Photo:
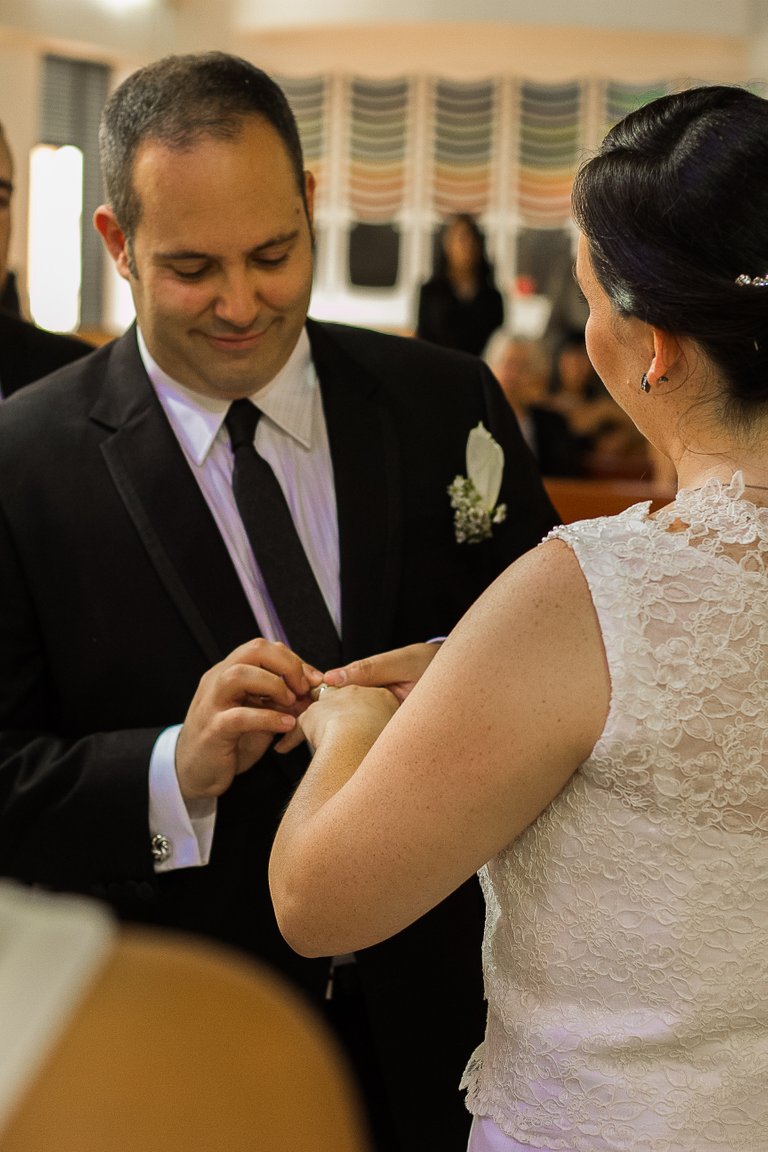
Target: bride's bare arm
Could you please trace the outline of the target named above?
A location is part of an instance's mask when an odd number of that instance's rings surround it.
[[[601,635],[588,587],[572,551],[560,541],[550,541],[524,556],[500,576],[463,618],[391,721],[396,702],[385,689],[344,688],[328,693],[302,717],[302,725],[317,752],[283,819],[275,841],[270,868],[273,898],[281,930],[294,949],[307,955],[336,954],[366,947],[395,933],[434,906],[523,831],[557,795],[590,752],[604,726],[610,699],[610,685]]]

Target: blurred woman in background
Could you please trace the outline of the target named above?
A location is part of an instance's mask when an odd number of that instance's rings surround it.
[[[477,223],[471,215],[461,213],[452,217],[444,224],[440,234],[433,276],[420,288],[416,336],[440,345],[480,355],[491,333],[503,324],[504,308],[502,296],[494,281],[493,270],[485,251],[485,239]]]

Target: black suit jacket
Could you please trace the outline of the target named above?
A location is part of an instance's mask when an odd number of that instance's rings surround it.
[[[306,757],[300,748],[288,758],[269,753],[220,798],[210,865],[155,876],[147,836],[147,771],[153,744],[163,727],[182,721],[202,673],[259,630],[212,517],[142,367],[133,330],[124,337],[0,404],[0,872],[31,882],[103,895],[126,917],[215,936],[267,959],[320,999],[328,962],[300,959],[285,945],[277,930],[267,889],[267,862],[275,828]],[[340,540],[343,650],[345,660],[446,633],[487,584],[518,554],[536,544],[556,519],[518,427],[492,376],[479,361],[416,341],[309,321],[308,329],[320,382],[334,468]],[[359,956],[361,974],[392,1081],[410,1080],[427,1115],[443,1105],[429,1096],[432,1074],[454,1085],[484,1026],[479,961],[483,911],[474,880],[418,924]],[[467,434],[481,420],[503,447],[506,461],[502,493],[510,512],[488,543],[458,545],[446,486],[464,470]],[[416,1076],[401,1066],[423,1035],[430,1065]]]
[[[0,394],[5,397],[9,396],[20,388],[93,351],[92,346],[77,338],[50,332],[35,325],[8,311],[0,309]]]

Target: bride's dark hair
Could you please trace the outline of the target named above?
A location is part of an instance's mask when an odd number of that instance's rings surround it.
[[[607,135],[597,154],[582,165],[573,187],[573,214],[587,241],[595,274],[618,312],[692,339],[713,361],[728,386],[731,414],[744,419],[754,412],[756,402],[768,399],[768,287],[738,285],[740,274],[755,278],[768,275],[768,101],[735,85],[698,87],[657,99],[625,117]]]

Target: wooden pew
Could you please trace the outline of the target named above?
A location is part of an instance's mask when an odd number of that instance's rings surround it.
[[[627,479],[608,479],[545,477],[544,484],[562,522],[569,523],[578,520],[616,514],[636,503],[648,500],[652,500],[652,510],[656,510],[670,502],[675,493],[666,485],[655,481]]]

